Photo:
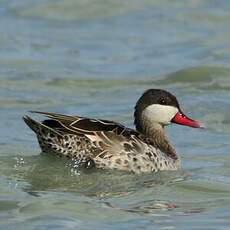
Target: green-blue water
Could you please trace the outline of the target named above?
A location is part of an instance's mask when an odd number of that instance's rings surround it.
[[[0,118],[1,122],[0,143],[0,229],[117,229],[208,229],[229,229],[230,219],[230,94],[230,26],[230,2],[213,0],[170,1],[146,0],[84,0],[44,0],[40,1],[32,0],[2,0],[0,10]],[[66,161],[41,155],[35,136],[26,126],[20,118],[29,110],[39,110],[111,119],[132,127],[134,103],[144,90],[155,87],[162,88],[176,94],[185,113],[191,117],[202,121],[207,126],[206,130],[197,130],[175,125],[167,128],[168,135],[181,157],[183,169],[177,172],[137,175],[112,171],[98,171],[82,172]]]

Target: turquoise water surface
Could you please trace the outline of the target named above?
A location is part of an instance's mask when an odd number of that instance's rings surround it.
[[[193,0],[189,1],[149,0],[84,0],[44,0],[40,1],[30,0],[2,0],[0,10],[0,117],[1,121],[0,142],[0,229],[44,230],[49,229],[147,229],[171,229],[229,229],[230,219],[230,83],[230,2],[226,0]],[[91,171],[81,171],[71,162],[53,157],[41,155],[35,136],[22,121],[22,116],[30,110],[38,110],[110,119],[133,128],[133,107],[139,96],[148,88],[162,88],[168,90],[177,96],[184,112],[192,118],[202,121],[206,126],[205,131],[174,125],[167,128],[167,133],[182,159],[182,171],[136,175],[124,172],[95,170]]]

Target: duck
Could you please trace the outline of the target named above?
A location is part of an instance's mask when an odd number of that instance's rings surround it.
[[[62,156],[70,158],[79,164],[79,166],[86,168],[109,169],[113,169],[127,171],[137,173],[145,173],[156,172],[166,170],[178,170],[181,166],[181,161],[176,151],[169,141],[165,133],[165,127],[172,123],[178,124],[194,128],[203,128],[200,122],[188,118],[182,111],[176,97],[168,91],[160,89],[148,89],[141,95],[136,104],[134,110],[134,123],[135,129],[129,128],[119,123],[102,119],[96,119],[79,116],[72,116],[49,112],[31,111],[30,112],[42,115],[47,118],[40,122],[33,119],[29,116],[25,115],[23,118],[26,124],[34,131],[37,136],[38,142],[43,153],[48,153],[53,155]]]

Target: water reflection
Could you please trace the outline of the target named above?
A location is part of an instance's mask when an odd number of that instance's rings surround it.
[[[15,176],[15,179],[25,181],[30,185],[25,189],[30,192],[37,191],[64,191],[82,193],[89,196],[111,196],[124,194],[137,191],[144,188],[150,188],[168,185],[184,180],[186,176],[182,171],[174,172],[176,173],[168,172],[163,172],[147,174],[136,175],[132,173],[116,171],[114,170],[99,170],[93,169],[87,170],[78,168],[71,160],[66,160],[51,156],[46,156],[42,155],[40,156],[16,157],[7,160],[8,167],[8,171],[3,173],[9,176]]]

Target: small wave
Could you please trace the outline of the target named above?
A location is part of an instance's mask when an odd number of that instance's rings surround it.
[[[20,6],[13,10],[14,14],[20,17],[27,18],[38,18],[52,20],[61,20],[66,21],[88,19],[92,18],[94,19],[111,17],[117,15],[123,14],[127,12],[139,9],[145,6],[145,3],[136,1],[131,4],[127,3],[129,2],[121,1],[89,1],[63,0],[65,1],[56,1],[47,3],[47,2],[37,4],[28,6]]]
[[[202,67],[195,67],[183,69],[169,74],[162,78],[157,80],[155,83],[161,85],[181,85],[184,87],[194,88],[200,90],[229,90],[230,88],[230,70],[229,68],[219,67],[209,67],[206,66]]]

